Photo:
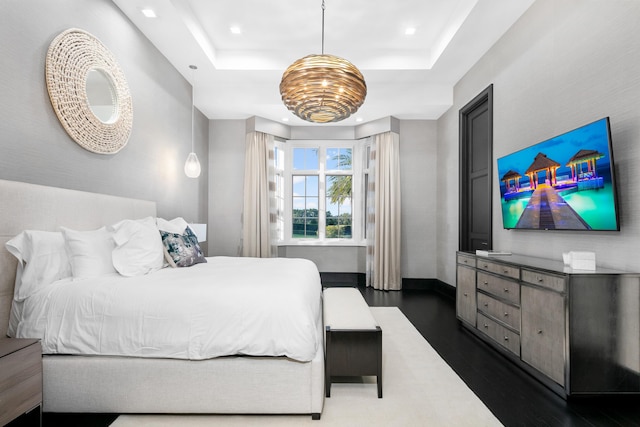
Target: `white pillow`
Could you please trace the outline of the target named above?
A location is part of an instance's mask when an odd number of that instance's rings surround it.
[[[4,244],[10,253],[18,259],[19,263],[17,271],[13,298],[17,301],[21,301],[46,286],[58,280],[71,277],[71,266],[65,247],[65,243],[62,233],[45,231],[26,230]]]
[[[178,217],[168,221],[162,218],[156,218],[158,230],[180,235],[184,234],[188,224],[183,218]]]
[[[116,247],[112,253],[113,266],[122,276],[137,276],[147,274],[163,268],[164,257],[163,246],[161,237],[155,221],[153,217],[148,217],[140,220],[123,220],[108,228],[113,232],[113,237]]]
[[[67,252],[70,260],[72,273],[74,278],[84,278],[101,276],[112,273],[116,273],[112,260],[112,253],[115,247],[112,236],[105,227],[90,231],[77,231],[62,227],[60,228],[65,239]]]

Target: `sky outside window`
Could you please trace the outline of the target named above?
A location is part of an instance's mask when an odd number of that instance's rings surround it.
[[[318,154],[319,150],[316,146],[315,148],[293,148],[293,170],[319,170],[319,159]]]

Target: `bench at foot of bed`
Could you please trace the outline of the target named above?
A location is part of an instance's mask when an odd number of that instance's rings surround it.
[[[337,376],[377,376],[378,397],[382,399],[382,330],[377,324],[366,302],[358,290],[354,288],[329,288],[324,290],[324,322],[326,334],[325,345],[325,381],[326,397],[330,397],[332,377]]]

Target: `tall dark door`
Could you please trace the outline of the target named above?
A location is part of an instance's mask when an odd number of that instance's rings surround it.
[[[492,164],[492,86],[491,85],[460,110],[459,118],[460,124],[460,191],[459,244],[460,250],[492,249],[492,243]]]

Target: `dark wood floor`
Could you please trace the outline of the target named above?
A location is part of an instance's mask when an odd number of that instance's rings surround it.
[[[397,306],[437,351],[506,427],[533,426],[537,427],[552,426],[570,427],[575,426],[616,426],[623,427],[640,426],[640,401],[637,397],[581,400],[567,402],[541,384],[473,335],[461,328],[455,316],[455,302],[450,297],[431,291],[407,290],[399,292],[386,292],[361,288],[362,293],[370,306]],[[43,426],[68,426],[99,427],[108,426],[116,417],[112,415],[87,415],[43,414]]]
[[[360,289],[370,306],[397,306],[408,318],[434,348],[505,426],[533,426],[537,427],[550,426],[618,426],[623,427],[640,426],[640,399],[636,397],[593,398],[567,402],[473,335],[461,327],[455,316],[455,300],[430,291],[381,292],[369,289]]]

